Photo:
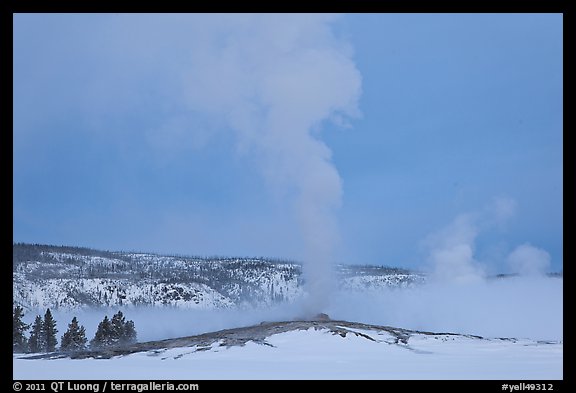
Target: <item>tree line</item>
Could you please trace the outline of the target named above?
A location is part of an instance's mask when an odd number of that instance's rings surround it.
[[[29,325],[23,321],[24,311],[20,305],[13,309],[13,353],[55,352],[58,344],[56,322],[49,308],[45,312],[44,317],[37,315],[33,324]],[[122,312],[118,311],[110,320],[107,315],[99,324],[94,337],[89,343],[89,348],[94,350],[122,346],[136,342],[137,334],[133,320],[126,320]],[[85,327],[80,325],[75,315],[60,340],[60,351],[68,352],[88,350]],[[30,335],[26,338],[26,332],[30,328]]]

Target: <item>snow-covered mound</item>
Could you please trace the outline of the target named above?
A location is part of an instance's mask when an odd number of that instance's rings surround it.
[[[14,356],[14,379],[185,379],[189,380],[210,379],[546,379],[562,379],[563,342],[540,342],[528,340],[482,338],[478,336],[413,331],[404,329],[343,321],[304,321],[272,322],[243,328],[231,329],[195,336],[136,344],[112,351],[88,352],[77,353],[73,360],[61,354],[53,354],[30,356]]]

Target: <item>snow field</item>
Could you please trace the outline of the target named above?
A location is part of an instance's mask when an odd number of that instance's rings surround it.
[[[540,343],[529,340],[482,339],[462,336],[417,334],[409,339],[407,344],[393,344],[393,337],[385,332],[357,331],[371,337],[376,341],[352,334],[342,337],[329,332],[310,329],[306,331],[293,331],[272,335],[265,342],[269,345],[252,342],[240,347],[221,347],[215,344],[208,348],[188,347],[138,353],[106,360],[102,359],[72,360],[68,359],[46,360],[25,360],[14,356],[14,379],[186,379],[190,380],[217,379],[547,379],[562,379],[563,343]]]

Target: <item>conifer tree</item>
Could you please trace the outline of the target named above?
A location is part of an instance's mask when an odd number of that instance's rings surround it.
[[[46,344],[45,350],[49,352],[55,351],[57,343],[57,339],[56,334],[58,331],[56,327],[56,322],[53,317],[49,308],[48,308],[44,316],[43,324],[42,328],[44,334],[45,340],[45,346]]]
[[[73,317],[72,321],[68,326],[68,330],[64,334],[61,339],[61,350],[66,351],[77,351],[86,349],[87,338],[86,338],[84,326],[80,326],[76,317]]]
[[[124,316],[122,312],[118,311],[113,317],[111,322],[112,326],[113,334],[113,341],[115,345],[123,345],[130,344],[136,342],[136,332],[133,320],[126,321]]]
[[[107,316],[105,316],[102,322],[99,323],[95,336],[90,342],[90,347],[93,349],[100,349],[109,347],[113,345],[112,338],[112,326]]]
[[[121,339],[121,344],[131,344],[136,342],[137,340],[137,334],[135,328],[134,321],[130,320],[126,322],[124,329],[124,333]]]
[[[22,321],[24,314],[23,308],[21,306],[17,306],[13,311],[13,352],[26,352],[28,344],[27,340],[24,334],[25,332],[30,326]]]
[[[45,350],[46,346],[45,340],[43,332],[43,322],[41,316],[37,315],[33,324],[31,333],[28,344],[29,351],[34,353],[37,352],[42,352]]]
[[[112,345],[119,345],[123,339],[124,335],[125,326],[126,322],[122,312],[118,311],[117,313],[113,315],[111,322],[112,329],[111,337]]]
[[[106,315],[104,319],[98,326],[98,328],[94,338],[89,342],[92,349],[99,349],[124,345],[136,342],[137,333],[133,321],[126,321],[122,312],[118,311],[110,321]]]

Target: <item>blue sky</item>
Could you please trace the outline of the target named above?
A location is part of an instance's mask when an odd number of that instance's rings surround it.
[[[226,15],[16,14],[14,18],[13,241],[85,246],[114,250],[133,250],[200,255],[243,255],[303,259],[327,251],[332,261],[423,268],[436,258],[438,248],[462,240],[472,251],[471,260],[491,272],[510,272],[509,256],[523,244],[548,253],[551,271],[561,271],[563,260],[563,111],[563,23],[561,14],[388,14],[238,16]],[[467,236],[451,236],[464,227]]]

